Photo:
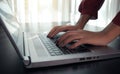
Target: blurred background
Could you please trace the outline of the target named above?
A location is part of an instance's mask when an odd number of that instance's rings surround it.
[[[48,31],[52,28],[57,25],[64,25],[68,23],[75,25],[80,16],[80,12],[79,14],[78,9],[80,2],[83,0],[0,0],[1,1],[3,1],[5,3],[9,3],[9,7],[10,6],[12,11],[19,21],[24,30],[34,32],[39,32]],[[97,26],[96,27],[96,29],[100,30],[107,26],[111,21],[119,10],[120,10],[120,0],[105,0],[105,1],[102,7],[99,12],[98,17],[100,19],[95,20],[91,20],[86,24],[91,25]],[[99,28],[100,27],[102,28]]]

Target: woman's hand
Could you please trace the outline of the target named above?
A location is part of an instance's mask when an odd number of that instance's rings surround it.
[[[117,25],[112,22],[105,28],[105,29],[99,32],[95,32],[87,31],[80,29],[72,31],[67,32],[63,35],[61,36],[57,42],[57,44],[63,47],[67,44],[73,41],[75,41],[77,42],[70,46],[71,49],[75,48],[80,45],[85,44],[100,45],[106,45],[116,38],[116,37],[120,35],[120,26]]]
[[[77,41],[76,42],[68,48],[73,49],[80,45],[85,44],[100,45],[106,45],[111,41],[107,38],[107,34],[106,36],[104,32],[93,32],[82,30],[75,30],[77,31],[73,30],[75,31],[70,31],[65,33],[65,34],[61,36],[57,42],[58,45],[62,47],[63,47],[69,43],[73,41]]]
[[[79,28],[76,26],[56,26],[49,32],[48,37],[51,38],[53,37],[60,32],[63,32],[76,30]]]

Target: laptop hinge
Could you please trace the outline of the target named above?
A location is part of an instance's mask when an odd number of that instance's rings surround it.
[[[24,61],[23,61],[25,66],[29,66],[31,64],[31,60],[30,56],[24,56]]]
[[[24,60],[23,61],[26,66],[30,65],[31,64],[31,60],[30,55],[28,43],[26,34],[27,33],[23,32],[23,41],[24,53],[24,58],[23,56]]]

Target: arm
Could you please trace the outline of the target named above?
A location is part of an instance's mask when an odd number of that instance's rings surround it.
[[[119,27],[116,23],[115,25],[114,22],[112,22],[102,31],[101,32],[102,34],[103,32],[105,36],[103,36],[104,40],[104,45],[106,45],[116,38],[116,37],[120,35],[120,25]]]
[[[79,11],[81,14],[80,18],[76,24],[77,27],[79,27],[79,29],[83,29],[86,24],[89,20],[90,19],[97,19],[97,14],[99,9],[100,9],[104,2],[104,0],[82,0],[82,1],[79,7]]]
[[[111,40],[112,40],[118,36],[120,35],[120,10],[118,13],[112,21],[103,31],[106,33],[107,33],[108,38],[106,39]],[[109,40],[109,42],[110,42],[110,41]]]
[[[100,9],[103,4],[105,0],[82,0],[81,5],[80,3],[79,9],[78,9],[81,14],[81,15],[85,15],[86,14],[91,15],[91,18],[89,19],[97,19],[98,10]]]
[[[120,19],[120,12],[119,12],[110,24],[103,30],[99,32],[93,32],[89,31],[81,30],[72,31],[68,32],[61,37],[58,41],[58,45],[62,46],[62,47],[69,43],[70,42],[74,40],[77,40],[77,42],[71,46],[69,47],[72,49],[82,44],[86,44],[99,45],[106,45],[116,38],[116,37],[120,35],[120,21],[119,23]]]
[[[104,1],[105,0],[82,0],[82,1],[79,7],[79,11],[81,12],[81,15],[78,21],[75,26],[57,26],[55,27],[49,32],[48,37],[51,38],[53,37],[60,32],[72,31],[75,30],[79,29],[83,29],[86,24],[87,23],[89,19],[96,18],[97,17],[97,13],[100,8],[102,5]]]
[[[75,26],[79,28],[77,29],[83,29],[84,27],[91,17],[90,15],[81,15],[78,21]]]

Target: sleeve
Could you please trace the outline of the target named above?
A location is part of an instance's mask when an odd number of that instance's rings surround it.
[[[119,11],[112,21],[113,23],[120,26],[120,11]]]
[[[82,0],[81,5],[80,3],[79,9],[78,9],[81,14],[83,15],[84,14],[88,14],[92,16],[91,19],[97,19],[98,14],[97,16],[98,12],[99,8],[100,9],[104,2],[104,0]]]

